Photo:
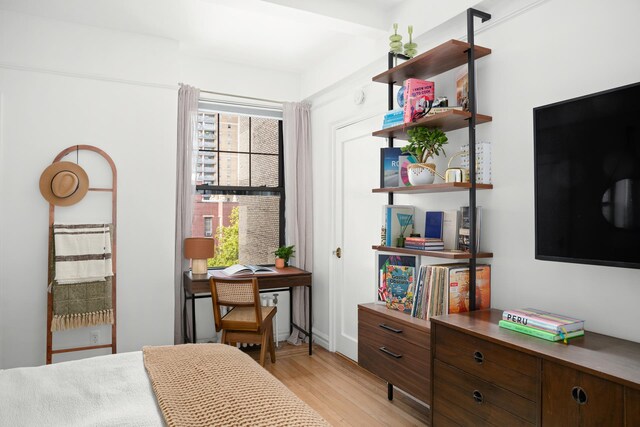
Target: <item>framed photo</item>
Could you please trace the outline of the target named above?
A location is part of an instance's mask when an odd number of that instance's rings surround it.
[[[419,267],[419,257],[415,255],[402,255],[394,253],[384,252],[377,252],[375,253],[376,259],[376,268],[377,282],[375,301],[380,304],[386,304],[389,290],[386,281],[388,266],[400,266],[413,267],[415,272],[417,272]]]

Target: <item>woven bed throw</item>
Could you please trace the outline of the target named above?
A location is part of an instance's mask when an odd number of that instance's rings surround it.
[[[53,316],[51,330],[56,331],[105,324],[113,324],[114,320],[112,300],[112,278],[113,274],[111,256],[112,226],[108,224],[54,224],[53,229],[53,250],[50,256],[50,266],[54,279],[51,290],[53,298]]]
[[[167,426],[293,426],[308,427],[329,425],[321,416],[294,394],[283,384],[246,354],[234,347],[221,344],[188,344],[173,346],[143,348],[144,364]]]

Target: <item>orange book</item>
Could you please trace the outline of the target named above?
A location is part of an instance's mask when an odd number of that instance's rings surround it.
[[[461,267],[452,268],[449,273],[449,295],[448,312],[451,313],[469,312],[469,266]],[[476,265],[476,309],[486,309],[490,308],[491,292],[491,265]]]

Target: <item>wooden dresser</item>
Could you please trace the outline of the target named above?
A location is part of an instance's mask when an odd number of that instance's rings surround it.
[[[550,342],[501,328],[497,325],[503,313],[499,309],[452,315],[431,318],[432,372],[432,426],[526,426],[533,425],[556,426],[640,426],[640,344],[594,333],[587,332],[584,337],[571,340],[569,345]]]
[[[388,382],[388,396],[391,401],[393,394],[393,386],[400,388],[420,400],[428,404],[431,400],[430,372],[431,348],[429,322],[424,320],[414,318],[399,312],[387,309],[384,305],[372,304],[360,304],[358,308],[358,364]]]

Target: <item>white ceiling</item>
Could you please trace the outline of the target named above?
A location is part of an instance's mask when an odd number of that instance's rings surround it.
[[[389,33],[391,10],[403,0],[0,0],[0,8],[80,24],[171,39],[180,42],[181,50],[187,54],[269,68],[301,72],[319,59],[343,46],[363,38],[377,40]]]

